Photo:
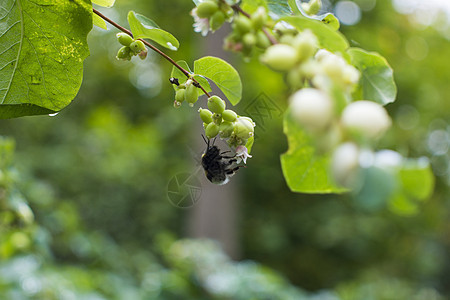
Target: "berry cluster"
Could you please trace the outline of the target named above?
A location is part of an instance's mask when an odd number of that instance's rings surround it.
[[[131,60],[132,56],[138,55],[140,59],[144,60],[147,56],[147,50],[144,43],[140,40],[135,40],[129,35],[125,33],[121,32],[116,35],[118,42],[124,46],[119,49],[117,55],[117,59],[122,60]]]
[[[226,105],[224,100],[217,96],[213,96],[209,98],[207,103],[208,109],[199,108],[200,117],[204,123],[205,135],[210,139],[219,135],[221,139],[226,139],[228,144],[232,147],[244,146],[250,137],[253,137],[255,124],[252,119],[248,117],[238,116],[233,110],[225,109]]]
[[[270,42],[268,38],[262,30],[264,26],[266,26],[269,18],[264,7],[259,7],[256,12],[252,14],[250,18],[240,15],[234,18],[232,26],[233,32],[225,39],[225,48],[232,51],[241,52],[246,56],[250,55],[253,48],[255,47],[264,49],[270,46]]]
[[[233,9],[227,4],[223,1],[213,0],[206,0],[200,3],[199,3],[197,7],[192,10],[191,14],[194,18],[195,23],[194,26],[194,32],[200,32],[203,36],[207,35],[208,31],[215,31],[223,25],[225,21],[230,21],[233,16]]]
[[[185,100],[191,108],[192,108],[197,101],[199,96],[197,83],[195,83],[192,79],[188,79],[185,83],[179,84],[176,87],[174,106],[176,108],[180,107]]]

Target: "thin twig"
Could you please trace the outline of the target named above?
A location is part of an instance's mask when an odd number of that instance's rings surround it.
[[[203,86],[202,86],[193,77],[191,78],[191,75],[187,70],[182,67],[177,63],[170,57],[160,50],[145,40],[141,39],[138,39],[140,40],[151,49],[159,54],[180,70],[183,74],[189,78],[190,78],[194,81],[193,82],[197,84],[196,86],[200,88],[203,91],[207,97],[211,97],[209,93],[205,90]],[[115,27],[121,31],[126,33],[131,36],[133,36],[132,32],[129,30],[121,26],[115,22],[104,15],[94,8],[93,7],[93,12],[99,16],[101,18]]]

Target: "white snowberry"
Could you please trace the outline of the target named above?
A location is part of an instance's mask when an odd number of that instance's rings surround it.
[[[317,89],[309,88],[305,88],[298,91],[291,96],[290,101],[290,106],[292,115],[296,121],[303,125],[308,129],[315,131],[323,129],[329,125],[333,115],[333,102],[327,94]]]
[[[377,103],[372,101],[361,100],[361,101],[352,102],[345,108],[342,114],[341,121],[343,127],[351,133],[369,139],[377,138],[383,135],[385,131],[391,126],[391,120],[384,107]]]
[[[331,168],[332,174],[334,178],[337,183],[346,187],[351,187],[356,179],[357,173],[359,166],[359,157],[360,151],[358,147],[353,143],[348,142],[341,145],[334,151],[332,158]]]

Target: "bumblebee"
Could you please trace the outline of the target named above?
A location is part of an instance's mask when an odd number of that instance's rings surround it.
[[[219,148],[215,146],[213,141],[212,145],[210,145],[210,139],[206,140],[204,136],[202,136],[206,143],[207,147],[201,159],[201,163],[206,175],[207,179],[214,184],[223,185],[229,182],[230,178],[235,174],[238,169],[245,166],[237,166],[237,160],[235,155],[229,156],[223,155],[232,151],[227,151],[221,152]]]

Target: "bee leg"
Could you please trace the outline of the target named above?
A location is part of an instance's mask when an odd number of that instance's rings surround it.
[[[228,161],[228,165],[230,165],[238,161],[235,159],[231,159]]]
[[[233,174],[241,168],[243,167],[247,167],[245,166],[238,166],[234,168],[226,171],[226,174],[230,175]]]

